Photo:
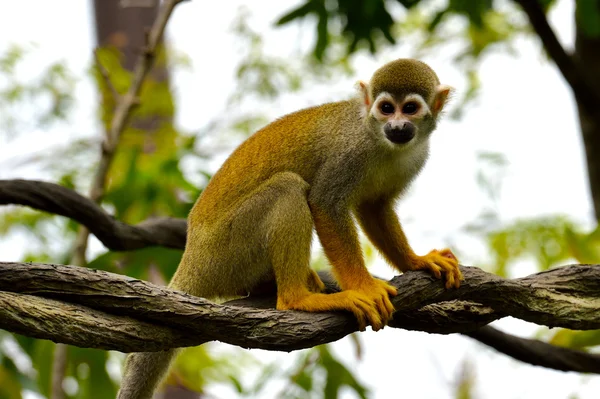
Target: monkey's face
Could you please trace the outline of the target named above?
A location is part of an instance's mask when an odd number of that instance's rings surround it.
[[[376,130],[382,133],[386,140],[396,145],[405,145],[413,141],[425,138],[420,136],[428,136],[428,134],[433,128],[434,119],[429,106],[421,95],[413,93],[401,96],[393,96],[389,93],[385,92],[381,92],[376,97],[371,108],[369,116],[376,126]]]
[[[411,147],[417,143],[427,141],[430,134],[436,127],[436,122],[452,90],[450,86],[439,84],[435,73],[425,64],[412,60],[397,60],[381,68],[374,75],[369,84],[359,80],[358,85],[362,99],[362,115],[366,120],[369,130],[393,149],[402,149]],[[400,68],[400,71],[386,71],[390,68]],[[405,71],[405,67],[411,67]]]

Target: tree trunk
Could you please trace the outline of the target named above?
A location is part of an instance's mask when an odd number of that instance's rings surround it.
[[[156,18],[160,4],[160,0],[94,0],[95,21],[97,42],[98,47],[109,47],[117,49],[122,54],[121,66],[129,71],[133,70],[139,53],[143,50],[146,44],[146,35]],[[160,46],[157,59],[148,77],[151,81],[168,84],[169,78],[166,55],[163,46]],[[150,116],[143,119],[137,118],[131,121],[132,126],[150,134],[155,131],[166,122],[171,122],[172,117],[162,116]],[[102,96],[103,109],[111,114],[112,107],[106,104],[113,104],[115,99],[106,98],[112,94],[107,90],[101,90]],[[104,119],[110,120],[110,117]]]
[[[590,190],[596,220],[600,220],[600,104],[596,105],[597,112],[589,113],[578,103],[578,107],[582,136],[585,149]],[[576,23],[575,57],[579,60],[581,66],[586,72],[591,84],[593,84],[597,92],[600,92],[600,37],[592,37],[583,32],[580,24]]]

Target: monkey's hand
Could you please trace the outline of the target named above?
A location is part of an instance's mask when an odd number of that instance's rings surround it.
[[[445,287],[449,288],[453,287],[458,288],[463,277],[459,267],[458,261],[455,255],[451,251],[450,249],[444,249],[442,250],[433,250],[424,256],[418,256],[411,262],[410,267],[411,270],[426,270],[432,273],[436,278],[441,279],[443,274],[445,278]]]

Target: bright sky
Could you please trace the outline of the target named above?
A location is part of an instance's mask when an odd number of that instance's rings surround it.
[[[458,228],[478,215],[483,199],[475,182],[476,154],[482,151],[503,152],[510,163],[500,198],[499,211],[503,220],[561,213],[566,214],[583,223],[591,223],[591,211],[575,108],[572,96],[554,65],[547,63],[537,41],[522,39],[515,44],[519,54],[515,57],[499,54],[488,56],[480,69],[483,91],[475,106],[471,104],[460,121],[443,120],[433,138],[430,161],[399,210],[406,222],[406,232],[417,252],[423,253],[446,244]],[[364,348],[364,360],[354,361],[350,340],[339,341],[334,347],[372,389],[374,398],[394,397],[399,390],[406,397],[431,398],[452,398],[452,387],[465,360],[471,361],[476,377],[476,397],[499,399],[540,397],[561,399],[576,394],[578,398],[596,398],[600,388],[600,377],[556,372],[524,365],[461,336],[441,336],[387,329],[377,333],[369,332],[360,335]],[[173,47],[192,58],[193,71],[175,71],[173,85],[178,101],[178,124],[189,130],[196,130],[212,117],[227,111],[226,100],[234,86],[233,72],[239,52],[228,30],[237,7],[245,1],[205,2],[197,0],[181,4],[169,24],[168,37]],[[0,55],[12,43],[34,43],[39,45],[20,74],[25,77],[35,76],[45,64],[62,59],[82,78],[90,64],[94,39],[90,2],[77,0],[22,0],[18,2],[0,2]],[[101,135],[94,121],[96,95],[90,83],[84,78],[76,93],[77,111],[66,129],[33,132],[25,138],[0,142],[0,178],[46,178],[44,171],[29,167],[14,169],[9,161],[36,152],[41,152],[77,137]],[[387,60],[411,55],[410,46],[402,45],[374,59],[360,56],[356,61],[358,76],[333,86],[311,91],[311,98],[299,94],[289,95],[269,106],[268,113],[275,117],[301,108],[352,94],[354,81],[368,78],[377,67]],[[303,34],[293,27],[271,33],[273,20],[298,2],[269,0],[253,3],[253,27],[267,34],[267,48],[274,54],[289,54],[291,43],[312,41],[312,25],[305,25]],[[573,41],[572,0],[560,0],[550,19],[562,41],[570,47]],[[451,52],[424,59],[435,69],[443,82],[465,91],[463,76],[449,62]],[[482,266],[486,258],[480,246],[459,236],[451,240],[460,249],[462,263]],[[18,260],[26,248],[26,240],[17,237],[0,243],[3,261]],[[504,320],[495,324],[506,331],[529,337],[538,327],[513,320]],[[263,360],[273,360],[283,365],[292,363],[291,355],[251,351]],[[212,392],[218,397],[233,397],[226,386],[218,386]],[[525,263],[515,271],[518,276],[534,271],[533,265]],[[379,275],[391,276],[391,272],[379,263],[372,270]]]

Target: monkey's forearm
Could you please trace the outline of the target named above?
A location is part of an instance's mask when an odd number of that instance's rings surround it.
[[[456,257],[448,248],[440,251],[434,250],[423,256],[416,255],[409,244],[390,202],[361,204],[356,212],[363,229],[369,238],[393,267],[403,272],[410,270],[428,270],[437,278],[445,277],[447,288],[459,286],[462,278]]]
[[[391,203],[388,201],[380,201],[376,202],[370,202],[361,204],[356,211],[357,217],[362,228],[369,239],[382,254],[391,265],[403,272],[411,269],[411,264],[417,256],[409,245],[400,223]]]
[[[358,237],[356,228],[349,213],[342,215],[332,215],[316,207],[312,207],[312,212],[317,234],[322,245],[325,253],[333,268],[337,279],[340,285],[344,289],[357,289],[369,282],[372,278],[365,267],[363,256]]]

